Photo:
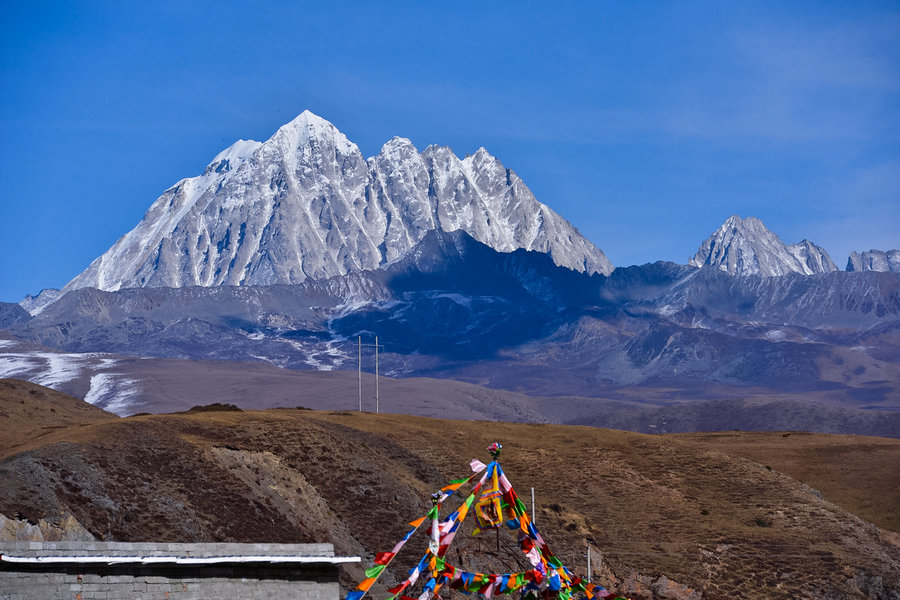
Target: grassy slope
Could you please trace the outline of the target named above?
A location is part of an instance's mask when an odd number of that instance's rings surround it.
[[[49,434],[75,426],[118,419],[115,415],[93,406],[78,399],[45,387],[25,381],[13,379],[0,379],[0,456],[15,450],[21,445],[39,443]]]
[[[811,434],[803,432],[717,432],[709,433],[678,434],[673,438],[750,459],[784,473],[819,490],[825,498],[836,503],[868,521],[900,535],[900,458],[897,454],[898,440],[864,436]]]

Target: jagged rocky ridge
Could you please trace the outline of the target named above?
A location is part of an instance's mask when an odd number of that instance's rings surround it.
[[[165,287],[292,284],[379,268],[401,258],[431,230],[461,231],[501,252],[523,249],[548,253],[557,265],[588,273],[610,273],[613,267],[604,255],[564,219],[536,199],[521,179],[482,148],[461,160],[448,147],[430,146],[420,154],[409,140],[397,137],[386,143],[377,156],[365,160],[360,150],[330,123],[306,110],[264,142],[240,140],[214,158],[202,175],[180,181],[153,204],[139,224],[66,286],[62,292],[87,287],[110,291],[133,287]]]
[[[776,276],[792,273],[810,274],[831,272],[838,269],[826,251],[806,239],[796,244],[786,245],[757,218],[751,217],[743,219],[735,214],[729,218],[706,240],[702,243],[697,253],[690,259],[689,264],[696,267],[713,266],[732,275],[749,275]]]
[[[860,253],[853,252],[849,255],[846,271],[876,271],[900,273],[900,250],[891,250],[887,251],[875,250],[871,250]]]

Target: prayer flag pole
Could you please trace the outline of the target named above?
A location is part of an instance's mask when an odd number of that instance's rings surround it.
[[[534,487],[531,487],[531,494],[532,506],[531,517],[532,523],[536,523],[535,500],[535,496]]]
[[[589,584],[591,581],[591,547],[589,543],[587,545],[587,580]]]

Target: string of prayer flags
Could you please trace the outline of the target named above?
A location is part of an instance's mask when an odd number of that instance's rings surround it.
[[[482,486],[485,478],[483,477],[456,512],[450,514],[442,525],[442,529],[438,553],[439,556],[444,556],[453,540],[460,525],[464,521]]]
[[[426,554],[415,567],[411,569],[406,580],[405,580],[400,584],[388,590],[393,595],[392,598],[396,599],[399,594],[407,588],[413,586],[418,579],[421,573],[425,568],[429,561],[429,554]]]
[[[428,549],[416,566],[410,570],[406,579],[388,590],[393,595],[386,600],[434,600],[444,584],[468,594],[477,593],[489,600],[495,595],[508,595],[521,590],[523,600],[537,600],[549,594],[559,600],[572,600],[574,593],[583,594],[587,600],[628,600],[610,592],[601,586],[587,582],[573,574],[551,550],[528,514],[526,505],[520,500],[498,462],[502,446],[495,442],[488,449],[494,459],[486,465],[475,458],[470,463],[473,474],[466,478],[453,480],[432,495],[432,508],[425,516],[410,523],[413,528],[388,552],[376,553],[373,567],[365,571],[366,577],[353,592],[348,593],[345,600],[361,600],[410,538],[426,520],[431,520],[431,532]],[[531,570],[518,573],[472,573],[446,563],[445,557],[459,529],[470,511],[476,520],[473,536],[486,529],[496,529],[505,523],[510,529],[517,530],[520,549],[532,566]],[[464,486],[470,483],[482,472],[481,478],[457,509],[440,521],[440,509],[444,501]],[[418,598],[403,593],[414,586],[423,573],[428,574]]]
[[[365,571],[366,578],[358,585],[356,589],[348,594],[345,600],[361,600],[379,577],[384,570],[419,527],[426,520],[427,516],[425,516],[408,523],[412,527],[396,545],[390,552],[377,553],[374,561],[376,565]],[[434,508],[429,514],[433,512],[437,514]]]

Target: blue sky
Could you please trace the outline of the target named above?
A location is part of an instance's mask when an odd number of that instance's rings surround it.
[[[420,150],[432,143],[451,146],[460,157],[483,146],[518,173],[540,199],[569,220],[619,266],[662,260],[686,262],[704,239],[731,214],[759,217],[788,244],[807,238],[824,247],[841,268],[851,250],[900,248],[900,2],[434,2],[219,2],[5,2],[0,9],[0,301],[16,301],[45,287],[61,287],[133,227],[157,196],[180,179],[200,174],[212,157],[239,138],[263,140],[306,108],[331,121],[370,157],[394,134],[410,138]]]

